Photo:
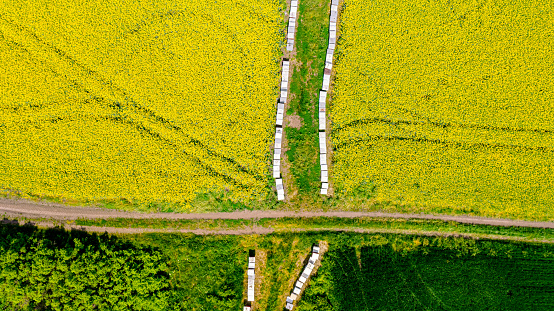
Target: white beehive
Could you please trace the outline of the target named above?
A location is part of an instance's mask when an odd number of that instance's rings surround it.
[[[321,182],[328,182],[328,171],[321,171]]]
[[[327,161],[326,154],[321,154],[320,152],[320,165],[327,164]]]

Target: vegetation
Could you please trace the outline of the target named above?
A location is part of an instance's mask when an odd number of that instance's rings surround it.
[[[34,310],[38,309],[57,310],[87,310],[91,309],[104,310],[166,310],[172,298],[169,270],[166,257],[157,249],[150,247],[138,247],[112,236],[89,234],[78,231],[67,232],[58,229],[40,230],[34,227],[22,227],[10,225],[0,225],[0,308],[12,310]]]
[[[246,273],[248,253],[248,243],[249,237],[225,236],[212,236],[206,237],[189,234],[141,234],[141,235],[120,236],[138,245],[151,246],[160,249],[169,260],[169,265],[171,269],[171,283],[173,284],[174,296],[171,306],[172,310],[238,310],[242,305],[244,287],[243,282]]]
[[[518,310],[551,310],[554,306],[554,246],[459,239],[408,237],[389,238],[377,237],[365,245],[352,245],[352,243],[332,244],[322,260],[322,265],[299,301],[297,311],[315,310],[329,311],[334,310]]]
[[[471,214],[498,217],[553,220],[554,192],[551,186],[554,182],[552,155],[553,127],[552,93],[554,89],[550,79],[553,68],[542,61],[553,57],[551,29],[547,19],[554,6],[534,1],[505,1],[483,2],[460,1],[408,2],[380,1],[369,6],[364,0],[346,0],[341,16],[340,35],[337,51],[336,77],[330,112],[332,123],[332,140],[335,150],[332,176],[338,196],[347,197],[360,188],[375,201],[391,201],[420,206],[428,212],[445,211],[456,213],[462,210]]]
[[[371,258],[375,254],[390,254],[389,266],[398,264],[400,270],[409,267],[406,262],[421,268],[428,263],[423,281],[439,286],[427,279],[433,275],[431,269],[436,266],[436,276],[440,275],[443,282],[470,278],[468,264],[480,258],[496,254],[495,260],[510,268],[517,264],[526,274],[529,269],[540,269],[544,276],[537,276],[538,283],[550,286],[553,250],[552,244],[508,243],[457,238],[427,237],[413,235],[344,233],[323,231],[313,232],[283,232],[264,235],[215,235],[199,236],[191,234],[140,234],[113,236],[89,234],[82,231],[42,230],[26,226],[0,225],[0,291],[17,294],[0,298],[3,307],[10,309],[50,308],[56,311],[62,303],[65,310],[76,310],[85,304],[85,309],[97,304],[99,310],[135,309],[200,310],[230,310],[240,308],[244,300],[248,250],[255,248],[258,266],[256,304],[260,310],[282,310],[286,295],[290,292],[308,257],[313,243],[318,242],[328,244],[331,251],[324,255],[320,273],[312,281],[301,301],[315,305],[323,289],[335,308],[340,294],[332,278],[336,266],[330,263],[347,255],[357,268],[357,258]],[[503,280],[491,277],[482,285],[508,290]],[[525,274],[511,280],[514,294],[517,286],[528,286]],[[483,266],[492,260],[474,264],[484,273],[499,273],[495,264],[487,271]],[[478,296],[481,300],[491,304],[492,298]],[[410,285],[402,284],[397,288],[400,292]],[[540,291],[542,287],[533,287],[532,293]],[[320,310],[327,310],[318,301]],[[357,274],[367,273],[362,269]],[[437,294],[438,288],[431,287]]]
[[[106,203],[150,211],[160,209],[181,211],[188,210],[199,193],[224,192],[230,201],[275,200],[270,188],[269,156],[274,132],[275,104],[278,94],[280,46],[284,44],[284,1],[241,1],[158,1],[140,5],[132,1],[118,1],[110,5],[99,5],[97,1],[40,1],[29,2],[3,2],[0,6],[0,55],[3,95],[0,101],[0,188],[23,197],[55,198],[69,202]]]

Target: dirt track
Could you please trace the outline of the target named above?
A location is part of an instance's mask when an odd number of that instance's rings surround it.
[[[31,201],[23,200],[0,199],[0,216],[11,217],[42,218],[56,220],[75,220],[80,218],[93,219],[116,218],[130,218],[141,219],[150,218],[173,219],[249,219],[295,217],[340,217],[347,218],[370,217],[381,217],[423,219],[433,219],[471,224],[479,224],[499,226],[510,226],[544,228],[554,229],[554,222],[540,222],[490,218],[480,217],[419,214],[386,213],[380,212],[353,212],[347,211],[323,212],[311,211],[307,212],[285,211],[245,211],[214,213],[198,213],[194,214],[178,213],[150,213],[128,212],[99,208],[66,206],[49,203],[39,203]]]

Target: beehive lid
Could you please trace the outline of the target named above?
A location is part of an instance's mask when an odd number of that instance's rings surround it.
[[[288,23],[289,27],[292,26],[296,26],[296,18],[294,17],[290,17]]]
[[[290,18],[296,18],[297,14],[297,7],[291,7],[289,15]]]
[[[287,51],[293,51],[294,45],[294,39],[288,39],[287,42]]]

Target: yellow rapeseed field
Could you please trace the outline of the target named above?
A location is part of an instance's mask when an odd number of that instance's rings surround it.
[[[274,132],[275,102],[278,96],[280,47],[284,44],[283,18],[284,2],[273,0],[110,1],[63,0],[59,1],[34,0],[30,1],[2,1],[0,8],[0,188],[18,191],[24,195],[57,197],[71,200],[94,201],[124,199],[135,202],[170,202],[185,207],[201,192],[228,189],[233,200],[246,200],[269,193],[270,151]]]
[[[554,3],[547,1],[524,0],[506,1],[441,0],[437,1],[391,1],[345,0],[341,21],[330,116],[332,123],[332,140],[335,150],[332,176],[339,194],[346,195],[360,189],[371,193],[377,200],[397,202],[405,206],[419,206],[430,212],[469,213],[490,216],[554,220],[554,60]]]

